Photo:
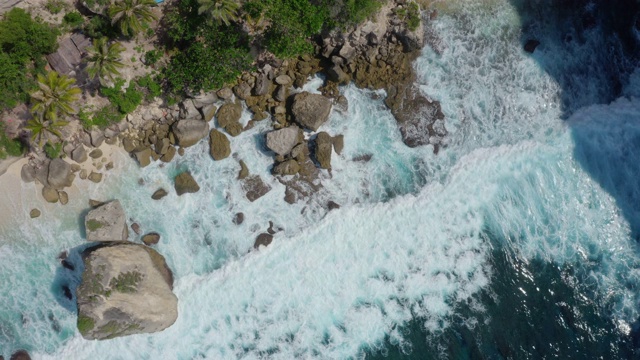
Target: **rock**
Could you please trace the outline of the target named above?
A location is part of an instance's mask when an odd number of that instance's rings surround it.
[[[213,159],[217,161],[227,158],[231,153],[230,142],[228,138],[224,134],[220,132],[213,128],[210,133],[209,140],[210,150],[210,154]]]
[[[87,177],[88,176],[87,171],[86,169],[82,169],[81,171],[80,169],[79,175],[80,179],[85,180]]]
[[[175,184],[174,184],[177,195],[180,196],[186,193],[194,193],[200,190],[199,186],[195,180],[189,172],[185,172],[178,175],[175,179]]]
[[[524,50],[529,53],[533,53],[535,50],[540,44],[541,43],[537,40],[533,39],[528,39],[524,46]]]
[[[105,170],[107,170],[108,171],[113,169],[114,167],[114,163],[112,162],[110,162],[105,165]]]
[[[297,174],[300,170],[300,167],[298,163],[293,159],[291,159],[280,163],[273,167],[272,172],[275,175],[293,175]]]
[[[126,241],[128,237],[128,232],[125,212],[118,200],[115,200],[99,206],[89,211],[85,217],[85,221],[86,237],[87,241]]]
[[[286,86],[282,85],[279,85],[273,95],[273,97],[276,101],[280,102],[284,102],[286,100],[287,94],[287,90]]]
[[[217,96],[223,100],[229,100],[233,97],[233,93],[232,90],[227,87],[221,89],[216,92]]]
[[[100,149],[94,149],[89,153],[89,157],[94,158],[92,159],[97,159],[103,156],[103,151]]]
[[[83,252],[83,258],[85,269],[82,275],[82,280],[76,291],[78,314],[77,326],[82,336],[87,340],[107,339],[134,334],[159,332],[172,325],[178,317],[177,298],[172,292],[173,276],[163,256],[151,248],[143,245],[128,243],[106,244],[88,249]]]
[[[330,201],[327,203],[327,207],[329,211],[340,208],[340,205],[334,202],[335,201]]]
[[[167,191],[165,189],[161,188],[157,190],[151,196],[153,200],[159,200],[168,195]]]
[[[91,144],[93,147],[97,147],[101,146],[104,140],[104,135],[102,131],[95,129],[91,130],[90,134]]]
[[[327,98],[321,95],[316,94],[312,94],[308,92],[304,92],[294,95],[292,107],[292,111],[295,121],[303,127],[316,131],[323,124],[327,121],[331,110],[331,101]]]
[[[39,218],[37,217],[41,216],[41,211],[38,209],[32,209],[30,212],[30,216],[33,220],[33,218]]]
[[[100,206],[105,204],[105,202],[92,199],[90,199],[89,202],[89,206],[93,208],[96,208]]]
[[[160,155],[165,155],[168,150],[168,149],[171,145],[169,139],[167,138],[163,138],[157,140],[154,145],[156,153]]]
[[[145,234],[142,238],[143,243],[148,246],[153,245],[158,243],[160,239],[160,234],[159,234],[155,232],[150,232],[152,233]]]
[[[242,182],[242,187],[248,200],[252,202],[263,196],[271,190],[271,186],[263,182],[259,175],[255,175],[247,178]]]
[[[68,199],[68,194],[64,191],[59,191],[58,193],[59,199],[61,204],[64,205],[68,204],[69,198]]]
[[[332,67],[327,70],[327,74],[330,80],[331,80],[339,84],[341,84],[348,83],[351,79],[351,77],[338,65],[333,65]]]
[[[139,163],[140,167],[144,167],[148,166],[151,162],[151,158],[153,151],[149,148],[145,148],[145,149],[138,151],[134,153],[134,156],[138,163]]]
[[[215,115],[217,111],[217,106],[212,104],[208,105],[202,108],[204,119],[207,122],[211,121]]]
[[[195,96],[193,100],[192,101],[196,108],[203,108],[214,103],[218,100],[218,98],[214,92],[209,92],[205,93],[200,93],[199,95]]]
[[[231,124],[238,123],[242,113],[242,107],[238,104],[228,103],[221,106],[218,110],[216,115],[219,126],[225,128]]]
[[[235,214],[233,220],[232,219],[233,224],[238,225],[242,224],[244,221],[244,214],[241,212]]]
[[[317,136],[315,140],[315,146],[314,155],[316,160],[319,164],[321,168],[326,169],[331,169],[332,138],[328,133],[324,132],[320,132]]]
[[[277,78],[276,76],[275,83],[276,83],[280,85],[289,85],[293,82],[292,81],[291,77],[285,74],[281,75],[280,74]]]
[[[131,228],[137,236],[138,235],[141,233],[140,225],[137,223],[133,223],[131,224]]]
[[[87,154],[85,149],[83,145],[79,144],[76,148],[72,150],[70,156],[72,160],[78,163],[82,163],[86,161],[87,159]]]
[[[71,171],[74,173],[75,173],[81,170],[83,168],[80,165],[76,164],[71,164],[70,167],[71,167]]]
[[[99,183],[102,179],[102,173],[98,173],[93,171],[89,174],[88,179],[91,181],[95,183]]]
[[[257,236],[257,237],[254,243],[254,248],[257,249],[261,246],[266,246],[270,245],[273,239],[273,235],[271,234],[266,233],[262,233]]]
[[[251,95],[251,86],[245,82],[242,82],[237,85],[233,87],[233,92],[236,96],[242,100],[244,100],[248,99]]]
[[[253,94],[256,96],[263,96],[270,92],[269,91],[271,86],[271,82],[266,74],[262,74],[257,77],[255,84],[253,88]]]
[[[42,195],[45,200],[50,203],[54,203],[58,202],[59,198],[58,192],[56,189],[49,187],[44,187],[42,191]]]
[[[273,151],[277,154],[283,156],[289,154],[293,148],[299,143],[300,132],[298,127],[294,125],[289,127],[269,132],[266,135],[266,144],[267,148]]]
[[[185,99],[180,105],[180,117],[183,119],[200,119],[203,117],[202,116],[199,111],[196,107],[191,99]]]
[[[341,95],[336,98],[336,109],[341,112],[347,112],[348,110],[348,100],[345,96]]]
[[[10,360],[31,360],[31,358],[29,354],[26,350],[18,350],[11,355]]]
[[[166,153],[160,158],[160,160],[166,163],[171,162],[175,156],[176,155],[176,151],[175,147],[171,146],[170,145],[167,149]]]
[[[242,125],[238,122],[230,124],[224,129],[230,134],[230,135],[234,137],[240,134],[243,130],[243,129]]]
[[[239,164],[241,167],[241,168],[238,175],[238,179],[242,180],[249,176],[249,170],[247,166],[243,160],[241,160],[240,159]]]
[[[73,180],[75,176],[72,172],[70,164],[61,159],[58,158],[53,160],[49,163],[47,181],[50,186],[56,189],[61,189],[65,187],[71,186]]]
[[[172,130],[175,136],[176,136],[177,144],[184,148],[192,146],[199,142],[199,141],[206,136],[209,131],[209,126],[207,122],[200,120],[185,119],[187,120],[180,120],[173,125]]]
[[[338,155],[342,155],[341,154],[344,148],[344,135],[337,135],[332,138],[332,140],[333,148]]]
[[[23,182],[28,183],[33,182],[36,178],[36,171],[34,167],[28,164],[24,164],[21,169],[21,178]]]
[[[178,153],[180,156],[184,156],[185,152],[185,149],[181,147],[178,149]]]
[[[356,55],[356,50],[348,43],[350,42],[345,42],[341,48],[338,53],[339,56],[343,58],[348,62],[350,62]]]

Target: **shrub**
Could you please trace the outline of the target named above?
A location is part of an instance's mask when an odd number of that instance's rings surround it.
[[[82,125],[84,129],[90,129],[94,126],[103,129],[112,124],[119,123],[124,117],[115,106],[110,104],[102,108],[92,114],[83,110],[78,113],[78,116]]]
[[[90,318],[86,316],[83,316],[79,315],[77,321],[77,327],[78,329],[81,334],[85,334],[92,330],[95,326],[95,322]]]
[[[84,29],[84,33],[89,37],[95,39],[105,37],[112,39],[116,38],[118,35],[118,31],[116,27],[112,25],[109,20],[101,16],[93,16],[89,21],[85,23]]]
[[[62,0],[48,0],[44,5],[47,10],[52,14],[57,14],[61,12],[66,6],[66,3]]]
[[[156,64],[158,60],[162,57],[162,53],[155,49],[153,50],[147,51],[144,56],[144,61],[145,65],[150,66]]]
[[[162,92],[161,85],[152,78],[151,75],[148,74],[143,77],[139,78],[137,81],[138,86],[147,90],[147,94],[146,98],[149,102],[155,98],[160,96]]]
[[[44,151],[46,155],[49,159],[55,159],[59,157],[61,153],[62,149],[62,143],[58,143],[54,144],[47,142],[44,146]]]
[[[74,29],[80,27],[84,22],[84,18],[80,13],[76,11],[74,11],[67,13],[63,18],[63,23]]]
[[[24,146],[22,142],[16,139],[12,139],[8,137],[4,131],[4,127],[2,123],[0,123],[0,159],[4,159],[8,156],[20,156],[24,151]]]
[[[114,106],[118,109],[121,114],[127,114],[135,110],[142,100],[142,94],[135,87],[135,85],[132,81],[124,92],[122,88],[125,82],[123,79],[117,79],[115,83],[114,87],[102,87],[100,91],[103,96],[107,97]]]

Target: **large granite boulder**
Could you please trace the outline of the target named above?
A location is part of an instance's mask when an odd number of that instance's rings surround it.
[[[297,123],[306,128],[317,131],[319,127],[327,121],[331,110],[331,100],[321,95],[316,94],[312,94],[308,92],[302,92],[293,96],[292,112]]]
[[[299,143],[299,129],[296,125],[277,130],[272,131],[266,134],[266,146],[277,154],[283,156],[289,154],[294,147]]]
[[[213,159],[217,161],[227,158],[231,153],[230,141],[224,134],[214,128],[210,133],[209,138],[210,150],[210,154]]]
[[[209,130],[209,126],[207,122],[201,120],[185,119],[177,122],[173,125],[172,130],[176,138],[178,145],[184,148],[192,146],[196,144],[208,134]]]
[[[75,176],[72,172],[71,165],[61,159],[58,158],[53,160],[49,163],[48,170],[47,181],[49,185],[53,188],[57,189],[61,189],[65,187],[71,186],[72,183]]]
[[[88,241],[126,241],[128,237],[128,230],[126,220],[126,215],[119,201],[115,200],[100,206],[88,212],[85,218],[86,237]]]
[[[82,254],[85,268],[76,294],[78,309],[77,327],[84,338],[90,340],[100,340],[135,334],[159,332],[172,325],[178,317],[177,298],[172,292],[173,276],[162,255],[150,248],[142,245],[129,243],[114,243],[102,245],[88,249]]]
[[[178,175],[175,179],[175,184],[174,184],[177,195],[180,196],[186,193],[192,193],[199,192],[200,188],[196,181],[193,177],[189,172],[185,172]]]

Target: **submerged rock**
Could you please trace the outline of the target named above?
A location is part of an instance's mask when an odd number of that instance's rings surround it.
[[[242,187],[248,200],[252,202],[258,199],[263,196],[271,190],[271,186],[270,186],[263,181],[260,176],[256,175],[247,178],[243,180]]]
[[[153,200],[159,200],[168,195],[167,191],[165,189],[161,188],[157,190],[151,196]]]
[[[175,179],[175,189],[178,196],[180,196],[186,193],[194,193],[199,191],[200,187],[192,176],[189,172],[185,172],[178,175]]]
[[[261,246],[266,246],[270,245],[273,240],[273,235],[268,233],[260,233],[262,234],[258,235],[254,243],[254,248],[257,249]]]
[[[26,350],[18,350],[11,355],[10,360],[31,360],[31,358],[29,354]]]
[[[101,205],[87,213],[85,217],[85,221],[86,237],[88,241],[125,241],[128,237],[128,232],[125,213],[119,201],[115,200],[105,204]]]
[[[100,340],[135,334],[159,332],[172,325],[178,317],[177,298],[172,292],[173,276],[163,256],[151,248],[142,245],[127,243],[117,243],[90,248],[83,253],[83,258],[85,269],[82,276],[82,281],[76,292],[78,311],[77,327],[84,338],[90,340]]]
[[[331,110],[332,105],[330,100],[324,96],[307,92],[302,92],[293,96],[292,111],[295,121],[302,126],[317,132],[319,127],[327,121]]]

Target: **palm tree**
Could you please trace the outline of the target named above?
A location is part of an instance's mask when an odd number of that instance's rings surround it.
[[[38,145],[42,145],[43,140],[47,140],[48,134],[54,135],[62,140],[62,135],[59,129],[68,124],[68,122],[56,119],[57,120],[47,120],[42,113],[38,114],[27,122],[26,129],[31,131],[31,141],[37,141]]]
[[[72,103],[77,100],[81,91],[78,87],[74,86],[75,80],[64,75],[60,75],[54,71],[49,71],[46,77],[40,74],[37,77],[39,90],[30,94],[33,103],[32,112],[39,115],[43,120],[56,122],[58,119],[58,112],[68,115],[73,114],[77,111],[72,107]]]
[[[239,7],[239,5],[236,1],[232,0],[198,0],[199,7],[198,10],[199,15],[206,13],[213,20],[217,22],[221,22],[225,24],[225,25],[229,25],[231,21],[237,20],[237,16],[236,13]]]
[[[143,29],[143,24],[150,22],[156,19],[156,16],[151,12],[151,7],[155,5],[155,0],[122,0],[115,3],[109,8],[108,13],[111,19],[112,25],[119,24],[122,35],[127,36],[134,36]]]
[[[87,48],[88,56],[86,59],[87,65],[87,73],[91,79],[98,77],[101,84],[104,85],[105,80],[109,80],[113,81],[115,76],[120,75],[119,69],[125,66],[121,61],[120,55],[125,49],[120,43],[116,42],[109,45],[106,37],[97,39],[93,39],[93,45]]]

